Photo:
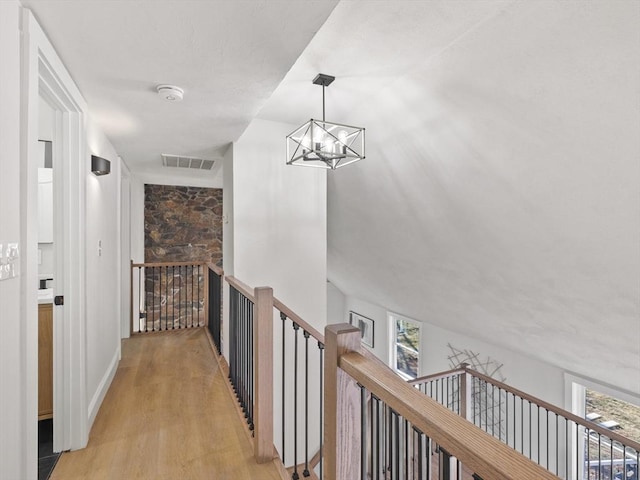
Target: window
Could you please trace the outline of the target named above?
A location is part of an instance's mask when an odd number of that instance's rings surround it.
[[[391,359],[391,365],[400,375],[406,378],[417,378],[419,371],[420,331],[420,323],[394,314],[388,314],[392,330]]]

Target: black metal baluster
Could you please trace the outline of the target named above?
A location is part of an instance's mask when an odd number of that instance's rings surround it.
[[[147,327],[149,315],[148,300],[147,287],[148,289],[147,282],[147,272],[146,267],[141,267],[144,268],[144,274],[142,269],[138,267],[139,275],[139,280],[141,279],[140,275],[144,275],[144,280],[138,282],[139,285],[139,297],[142,293],[144,296],[145,311],[144,322],[144,332],[148,332],[148,327]],[[138,325],[139,330],[141,325]],[[142,284],[142,289],[140,286]]]
[[[423,480],[423,451],[422,432],[414,426],[413,428],[414,434],[414,464],[417,470],[417,480]],[[416,480],[416,473],[414,469],[413,479]]]
[[[408,420],[404,419],[404,464],[404,478],[408,478],[409,470],[409,425]]]
[[[360,391],[361,410],[360,419],[361,420],[360,425],[361,429],[360,442],[361,442],[360,449],[360,476],[361,480],[367,480],[367,471],[366,467],[367,465],[366,458],[367,454],[366,443],[367,438],[366,431],[367,433],[366,406],[366,390],[363,385],[358,384]]]
[[[565,478],[568,478],[568,470],[570,462],[569,453],[569,440],[570,436],[569,427],[569,421],[566,417],[564,418],[565,422]]]
[[[280,316],[282,323],[282,352],[281,359],[282,357],[281,372],[281,383],[282,403],[281,408],[282,444],[281,450],[282,460],[283,464],[285,464],[285,329],[286,317],[284,313],[280,312]]]
[[[201,312],[200,295],[201,273],[201,266],[199,263],[197,266],[197,325],[195,326],[199,327],[201,322]]]
[[[245,385],[245,339],[246,317],[246,302],[245,298],[242,294],[239,298],[240,300],[239,337],[239,354],[238,358],[239,362],[239,390],[241,399],[241,403],[245,419],[247,419]],[[191,302],[190,312],[192,316],[192,309],[193,303]],[[192,283],[193,274],[191,277],[190,283]]]
[[[516,450],[517,441],[516,434],[517,423],[516,412],[516,396],[517,395],[513,394],[513,417],[514,415],[513,424],[513,436],[514,450]]]
[[[167,328],[168,314],[168,306],[169,308],[168,301],[169,297],[168,292],[168,266],[164,266],[164,279],[165,287],[164,291],[165,297],[165,315],[164,313],[165,325],[164,329],[166,332]],[[162,326],[160,326],[161,331],[162,330]],[[162,271],[162,266],[161,268],[161,273]]]
[[[486,381],[482,381],[483,386],[484,390],[484,404],[485,420],[484,431],[489,434],[489,406],[488,395],[489,385]]]
[[[370,440],[369,451],[371,452],[369,460],[369,476],[373,479],[375,474],[374,465],[375,447],[376,447],[374,434],[375,428],[376,420],[374,416],[374,407],[373,394],[370,394],[369,409],[369,416],[371,420],[369,431],[369,436]]]
[[[601,461],[602,457],[601,448],[601,435],[602,434],[598,433],[598,480],[601,480],[602,470],[602,466]],[[587,457],[587,465],[590,465],[590,457]],[[590,438],[591,435],[589,433],[588,437]]]
[[[191,282],[191,300],[190,304],[191,318],[191,327],[193,327],[194,323],[194,313],[193,309],[194,301],[194,268],[192,264],[191,267],[191,274],[190,278]],[[243,294],[243,299],[247,299],[245,298]]]
[[[495,437],[495,386],[491,385],[492,395],[492,402],[491,409],[492,413],[491,424],[492,429],[491,431],[493,436]],[[489,384],[487,384],[488,388]]]
[[[576,448],[579,444],[579,425],[574,422],[573,422],[576,426],[576,444],[575,442]],[[578,477],[580,457],[580,455],[576,454],[576,478]]]
[[[537,408],[537,458],[537,463],[541,465],[540,446],[540,431],[541,427],[540,420],[540,406],[536,404]]]
[[[298,337],[299,325],[293,321],[294,337],[294,433],[294,471],[292,475],[292,480],[299,480],[299,475],[297,469],[297,435],[298,431],[297,426],[298,408],[298,390],[297,386],[298,382]]]
[[[613,461],[614,456],[613,451],[613,447],[614,441],[610,439],[609,438],[610,446],[610,457],[611,461],[610,468],[610,478],[613,478],[613,472],[614,468]]]
[[[305,341],[305,408],[304,417],[305,415],[305,467],[303,471],[303,477],[310,477],[309,464],[308,439],[308,398],[309,394],[308,385],[308,377],[309,379],[308,366],[309,361],[308,352],[308,342],[310,335],[305,329],[303,332],[303,334]]]
[[[171,292],[172,310],[171,325],[173,330],[175,327],[175,266],[172,266],[172,275],[171,280],[172,278],[171,287]]]
[[[400,430],[400,421],[399,414],[392,410],[392,414],[394,419],[394,459],[395,475],[395,479],[400,479]]]
[[[323,420],[323,396],[324,392],[323,385],[323,357],[324,345],[318,340],[320,371],[319,370],[320,388],[320,425],[319,432],[320,430],[319,455],[319,471],[320,475],[318,479],[323,480],[323,428],[324,427]]]
[[[529,400],[527,400],[529,405],[529,459],[532,459],[532,402]]]
[[[523,455],[524,449],[524,422],[523,407],[523,403],[524,401],[522,397],[520,397],[521,411],[521,448],[520,453],[522,453]]]
[[[252,432],[254,428],[253,418],[254,420],[254,341],[253,343],[254,335],[254,304],[248,300],[249,312],[249,319],[248,346],[249,344],[248,351],[249,389],[250,394],[249,397],[249,401],[251,425],[250,424]]]

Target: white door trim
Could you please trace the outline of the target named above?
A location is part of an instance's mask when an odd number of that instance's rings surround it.
[[[56,210],[63,213],[56,218],[56,262],[54,286],[55,295],[65,295],[65,308],[54,307],[54,450],[82,449],[88,442],[88,420],[86,376],[85,221],[86,176],[88,172],[86,137],[87,106],[84,100],[68,72],[30,11],[23,8],[23,103],[22,118],[23,166],[21,180],[22,231],[25,247],[24,260],[26,267],[22,280],[23,322],[26,326],[25,339],[26,363],[27,367],[25,425],[35,425],[37,418],[37,368],[38,350],[37,313],[37,152],[39,105],[39,96],[43,95],[56,111],[56,141],[59,145],[58,167],[54,167],[55,182],[59,184]],[[27,448],[37,447],[37,428],[29,428]]]

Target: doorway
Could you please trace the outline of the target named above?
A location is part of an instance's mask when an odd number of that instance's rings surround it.
[[[38,419],[32,413],[38,411],[38,318],[39,308],[38,168],[40,144],[40,122],[48,108],[51,112],[52,173],[53,239],[55,254],[52,261],[53,295],[59,299],[52,308],[53,452],[83,448],[88,440],[86,385],[85,298],[85,222],[84,213],[86,165],[86,104],[46,36],[29,10],[24,9],[22,20],[24,97],[22,115],[24,123],[21,187],[21,233],[24,243],[21,308],[25,330],[26,373],[25,388],[26,405],[24,411],[26,464],[29,478],[35,478],[38,435]]]

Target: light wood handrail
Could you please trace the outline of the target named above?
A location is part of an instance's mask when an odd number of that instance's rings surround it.
[[[132,263],[131,267],[155,267],[188,266],[205,266],[208,264],[203,261],[193,261],[189,262],[161,262],[139,263]]]
[[[357,352],[340,355],[338,366],[357,382],[365,387],[424,433],[431,438],[473,471],[485,479],[505,479],[516,478],[526,480],[550,480],[559,478],[453,412],[449,410],[401,379],[388,366],[384,368]]]
[[[223,278],[224,277],[224,273],[223,269],[222,269],[216,265],[210,262],[206,264],[208,268],[218,275],[219,276]]]
[[[225,276],[226,281],[238,291],[255,304],[255,290],[236,278],[232,276]]]
[[[413,386],[418,384],[437,380],[455,375],[460,375],[466,371],[462,368],[458,368],[450,370],[429,375],[416,378],[407,382]]]
[[[309,324],[305,321],[298,315],[281,301],[274,297],[273,302],[273,306],[282,313],[288,318],[300,326],[304,330],[306,331],[318,341],[324,344],[324,336]]]
[[[470,368],[466,367],[464,371],[471,375],[499,388],[522,398],[526,401],[537,405],[560,416],[564,417],[585,428],[603,435],[614,441],[621,443],[626,446],[632,448],[636,451],[640,451],[640,443],[607,429],[547,402],[485,375]]]

